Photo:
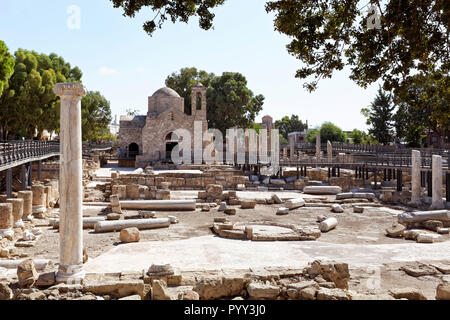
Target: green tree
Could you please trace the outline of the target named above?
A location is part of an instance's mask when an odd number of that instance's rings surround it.
[[[367,125],[369,125],[369,134],[373,136],[379,143],[383,144],[387,144],[393,141],[394,136],[393,127],[393,110],[395,109],[395,105],[393,104],[391,95],[383,91],[380,86],[377,95],[374,100],[371,104],[370,108],[364,108],[360,111],[367,119]]]
[[[9,86],[9,81],[14,71],[15,63],[15,58],[10,54],[8,49],[5,43],[0,40],[0,139],[6,139],[9,129],[10,117],[8,105],[9,105],[10,101],[14,95],[14,91],[8,90]]]
[[[280,120],[276,120],[275,122],[275,126],[278,130],[279,128],[280,135],[284,137],[284,139],[288,140],[288,134],[292,132],[300,132],[308,129],[306,124],[305,124],[299,119],[298,115],[291,115],[291,117],[285,116]]]
[[[346,65],[351,68],[350,78],[364,88],[378,81],[382,81],[384,90],[392,92],[401,99],[403,96],[402,92],[408,89],[412,83],[419,83],[424,79],[433,79],[434,85],[426,87],[428,99],[435,111],[433,117],[437,122],[438,132],[442,128],[447,129],[441,122],[448,123],[448,102],[443,108],[439,101],[431,97],[448,97],[449,93],[450,44],[449,33],[450,2],[446,0],[423,0],[409,1],[389,0],[385,1],[371,0],[367,2],[359,0],[279,0],[266,2],[266,12],[275,13],[274,25],[276,30],[293,39],[287,46],[287,51],[301,61],[303,67],[297,71],[296,77],[302,79],[314,78],[303,85],[310,91],[315,90],[321,78],[331,78],[335,70],[340,72]],[[156,15],[152,19],[144,24],[144,28],[151,36],[157,27],[161,28],[165,20],[188,22],[190,17],[198,15],[200,27],[206,30],[211,28],[214,15],[210,10],[223,4],[225,0],[190,0],[186,1],[154,0],[111,0],[115,8],[123,8],[125,16],[134,17],[142,8],[150,8]],[[372,23],[380,18],[379,27]]]
[[[0,97],[1,97],[4,90],[7,87],[9,79],[13,73],[14,69],[15,62],[14,58],[9,52],[8,48],[4,42],[0,40]]]
[[[148,7],[157,14],[150,20],[145,22],[142,28],[151,36],[157,28],[161,28],[164,22],[169,19],[174,23],[178,20],[182,22],[187,23],[192,16],[197,16],[199,19],[199,26],[206,31],[212,28],[212,22],[215,16],[210,10],[222,4],[226,1],[224,0],[111,0],[113,4],[114,8],[123,8],[123,16],[134,17],[142,9]]]
[[[83,141],[101,139],[108,136],[109,130],[108,126],[112,120],[110,105],[109,101],[97,91],[96,92],[88,91],[85,97],[82,98],[82,133]]]
[[[252,91],[247,87],[247,80],[241,73],[225,72],[220,76],[214,77],[211,82],[210,86],[207,90],[207,100],[208,104],[207,111],[207,118],[209,127],[218,129],[225,134],[226,129],[236,126],[243,128],[249,128],[254,122],[256,117],[261,110],[265,99],[263,95],[254,95]]]
[[[410,83],[408,87],[394,94],[394,100],[399,106],[396,117],[395,122],[397,134],[405,138],[409,145],[414,146],[420,145],[425,132],[433,130],[438,133],[441,137],[440,143],[442,144],[444,135],[450,140],[450,110],[449,106],[450,96],[450,83],[449,78],[438,77],[432,76],[425,78],[417,74]]]
[[[20,49],[15,52],[15,63],[13,73],[9,80],[7,88],[4,90],[4,94],[0,96],[0,125],[2,129],[4,138],[12,138],[25,137],[31,139],[37,134],[38,139],[44,130],[53,131],[59,131],[60,100],[53,92],[53,86],[58,82],[72,82],[81,81],[82,74],[80,69],[77,67],[72,68],[69,63],[65,62],[63,58],[53,54],[47,55],[38,53],[34,51]]]
[[[448,24],[450,12],[450,2],[443,0],[427,0],[405,1],[392,0],[384,1],[372,0],[365,2],[358,0],[324,0],[320,1],[298,0],[281,0],[277,1],[269,1],[266,6],[267,12],[275,12],[275,30],[294,38],[287,47],[290,54],[297,57],[306,66],[297,71],[296,77],[303,79],[314,76],[314,80],[305,86],[312,91],[317,87],[318,80],[332,76],[334,71],[343,69],[344,65],[352,66],[351,79],[364,87],[381,79],[384,83],[384,89],[390,91],[394,88],[401,88],[415,72],[428,73],[438,71],[442,75],[448,74],[449,66],[449,57]],[[366,28],[374,19],[374,11],[369,12],[368,6],[363,4],[374,5],[380,17],[380,28]]]
[[[346,134],[337,126],[330,122],[325,122],[321,127],[320,129],[321,143],[326,143],[327,141],[334,142],[346,142]]]
[[[320,128],[315,128],[307,132],[306,139],[307,142],[315,144],[316,142],[316,137],[317,133],[320,133],[321,143],[326,143],[327,141],[334,142],[345,142],[347,137],[345,133],[336,125],[330,122],[324,122]]]
[[[319,128],[315,128],[307,131],[306,137],[306,141],[309,143],[315,144],[316,140],[317,133],[321,132],[320,131],[320,126]]]
[[[362,144],[364,140],[364,135],[366,134],[362,131],[357,129],[354,129],[349,136],[350,139],[351,137],[353,145],[354,144]]]
[[[199,81],[207,88],[209,87],[212,80],[215,76],[213,73],[208,73],[202,70],[198,70],[194,67],[190,68],[182,68],[179,72],[175,72],[168,76],[165,82],[166,86],[175,90],[181,97],[185,99],[185,113],[191,115],[192,111],[191,91],[193,86],[197,84]]]
[[[199,71],[195,68],[183,68],[177,73],[172,73],[166,80],[166,85],[176,91],[181,97],[185,98],[185,110],[188,114],[191,109],[191,89],[199,80],[207,89],[207,117],[209,127],[218,129],[225,134],[227,129],[236,126],[243,128],[248,128],[252,127],[256,117],[261,110],[265,99],[263,95],[254,95],[252,91],[247,87],[247,80],[241,73],[225,72],[219,77],[205,71]]]

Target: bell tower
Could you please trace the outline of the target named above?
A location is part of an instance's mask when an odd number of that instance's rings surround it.
[[[202,83],[198,82],[195,86],[192,87],[191,98],[191,108],[192,116],[194,116],[196,121],[197,120],[201,120],[206,121],[207,117],[206,118],[207,111],[206,92],[206,88]]]

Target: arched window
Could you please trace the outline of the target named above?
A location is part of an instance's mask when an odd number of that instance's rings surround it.
[[[196,110],[201,110],[202,108],[202,94],[199,92],[198,91],[196,98]]]

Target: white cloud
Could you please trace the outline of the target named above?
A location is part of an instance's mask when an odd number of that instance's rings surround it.
[[[111,68],[105,67],[101,67],[99,70],[99,74],[104,75],[108,75],[106,76],[112,75],[116,75],[120,73],[116,70]]]
[[[139,66],[136,70],[141,73],[145,71],[145,68],[141,66]]]

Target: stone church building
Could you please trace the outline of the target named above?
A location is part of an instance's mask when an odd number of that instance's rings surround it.
[[[148,98],[148,110],[147,115],[129,116],[121,116],[120,120],[119,139],[120,147],[119,166],[129,166],[134,164],[135,167],[144,167],[155,161],[166,160],[170,160],[170,156],[172,149],[178,144],[178,138],[171,133],[177,129],[187,129],[194,138],[194,121],[202,121],[203,132],[208,129],[207,121],[206,88],[200,82],[192,88],[192,109],[191,114],[185,113],[184,100],[177,92],[172,89],[165,87],[158,90]]]

